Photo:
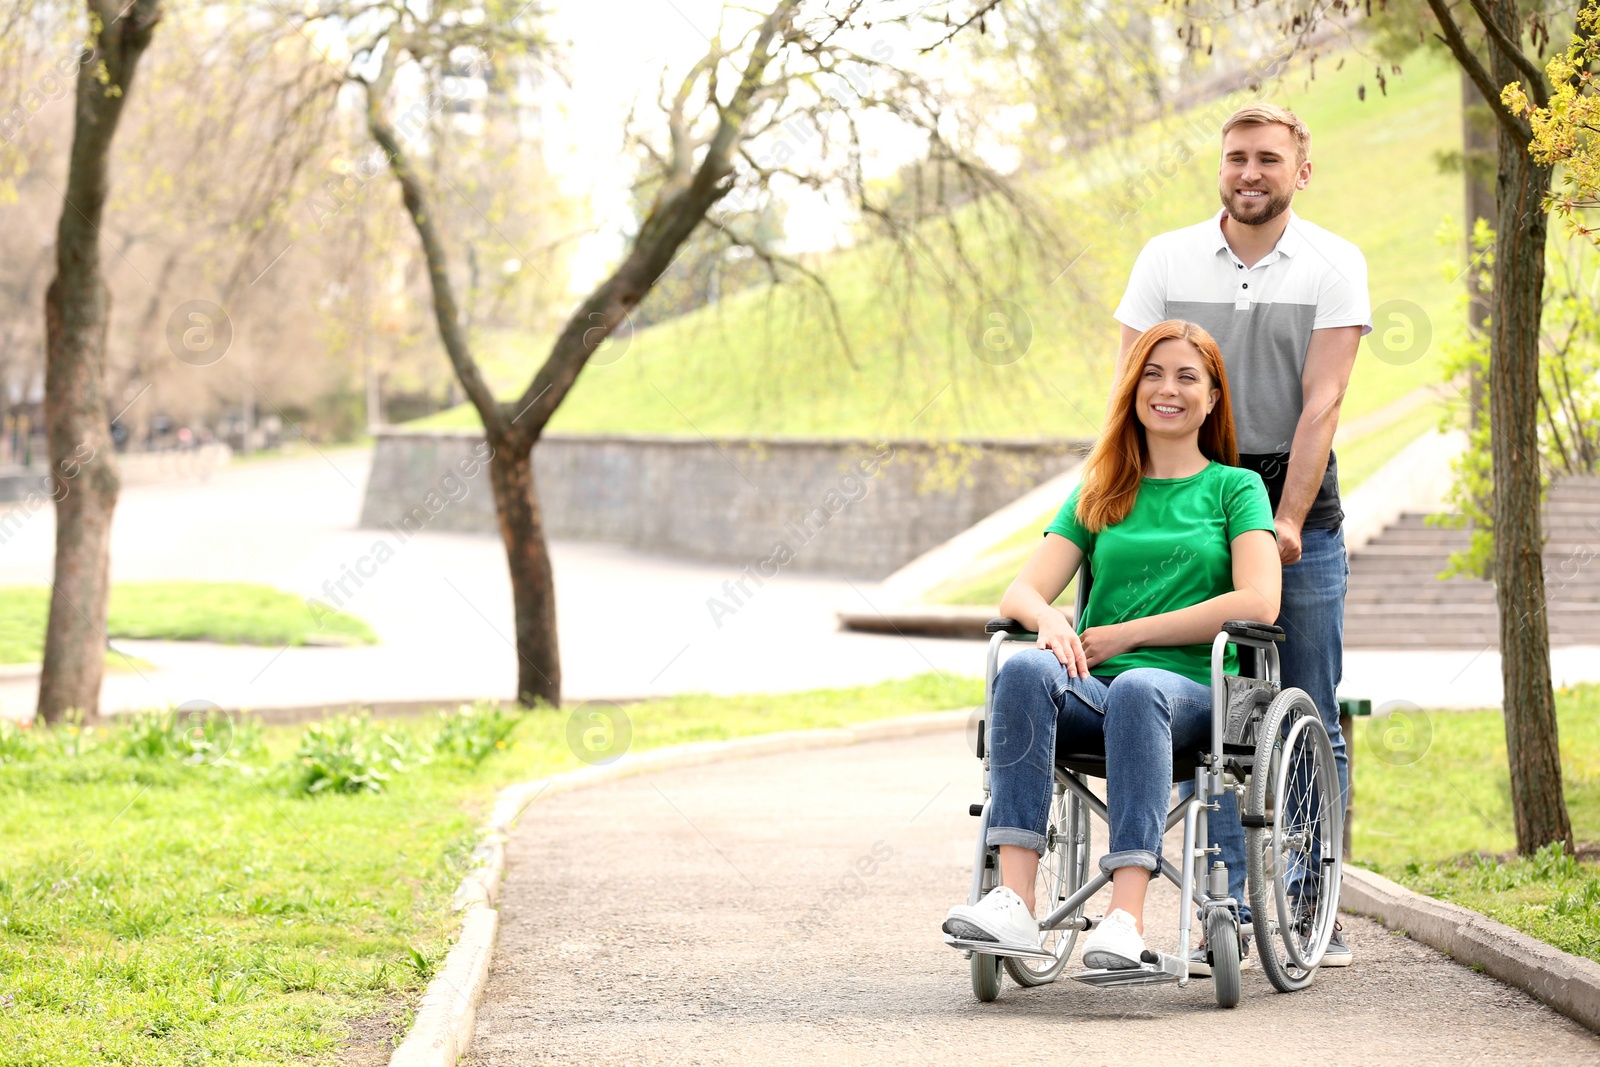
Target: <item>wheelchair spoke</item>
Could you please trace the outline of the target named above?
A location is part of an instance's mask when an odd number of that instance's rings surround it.
[[[1247,833],[1250,891],[1261,962],[1274,986],[1283,992],[1302,988],[1312,980],[1332,930],[1337,904],[1337,877],[1340,863],[1339,816],[1331,746],[1316,707],[1300,690],[1287,690],[1272,704],[1262,722],[1254,769],[1249,786],[1249,810],[1264,822]]]
[[[1035,885],[1036,913],[1042,920],[1086,881],[1089,847],[1088,811],[1069,793],[1059,789],[1051,804],[1044,854],[1041,858]],[[1028,986],[1045,984],[1054,980],[1063,968],[1076,940],[1077,930],[1059,928],[1041,932],[1041,947],[1056,955],[1053,961],[1020,957],[1007,957],[1004,962],[1007,970],[1020,985]]]

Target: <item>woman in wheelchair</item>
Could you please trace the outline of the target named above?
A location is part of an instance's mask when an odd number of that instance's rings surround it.
[[[1090,968],[1136,968],[1143,952],[1143,912],[1148,883],[1158,870],[1175,754],[1207,746],[1211,728],[1210,657],[1212,640],[1226,620],[1276,621],[1282,575],[1267,492],[1257,472],[1239,468],[1224,364],[1214,340],[1198,325],[1172,319],[1140,335],[1115,385],[1107,426],[1086,462],[1084,476],[1001,601],[1000,612],[1038,633],[1037,645],[1007,660],[996,679],[988,732],[992,802],[986,844],[998,847],[1001,884],[975,904],[952,907],[943,930],[956,937],[1028,947],[1040,944],[1033,891],[1052,797],[1054,756],[1105,751],[1110,842],[1099,867],[1111,876],[1112,898],[1105,918],[1084,942],[1083,961]],[[1053,605],[1087,555],[1093,581],[1078,631]],[[1229,648],[1226,671],[1237,673],[1237,653]]]

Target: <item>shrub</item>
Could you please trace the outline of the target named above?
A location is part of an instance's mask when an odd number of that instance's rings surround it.
[[[19,724],[8,719],[0,718],[0,764],[26,761],[32,758],[38,750],[38,743],[34,732],[28,723]]]
[[[82,711],[76,709],[69,709],[66,721],[40,731],[38,748],[52,756],[64,759],[73,759],[83,756],[99,747],[99,738],[103,732],[99,727],[84,724]]]
[[[380,793],[392,774],[405,772],[409,762],[416,762],[408,745],[369,720],[365,712],[310,724],[302,735],[296,753],[294,790],[309,795],[330,792],[355,793]]]
[[[490,754],[508,747],[512,742],[511,736],[522,716],[514,712],[508,713],[496,705],[481,703],[477,705],[461,705],[454,712],[441,710],[439,714],[440,725],[431,745],[435,752],[458,760],[476,767]]]
[[[236,717],[208,704],[134,713],[120,719],[123,755],[139,759],[174,758],[189,764],[238,764],[238,760],[261,748],[261,728],[258,723]]]

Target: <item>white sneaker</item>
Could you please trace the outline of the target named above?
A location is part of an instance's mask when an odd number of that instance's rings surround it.
[[[994,942],[1000,948],[1011,946],[1037,951],[1040,941],[1038,924],[1021,898],[1007,887],[1000,886],[986,895],[975,905],[959,904],[951,908],[942,927],[944,932],[962,940]]]
[[[1120,908],[1109,913],[1089,935],[1085,943],[1082,956],[1084,966],[1093,969],[1126,969],[1139,967],[1145,946],[1133,916]]]

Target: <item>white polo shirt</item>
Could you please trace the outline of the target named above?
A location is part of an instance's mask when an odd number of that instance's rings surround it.
[[[1140,253],[1114,318],[1139,332],[1167,319],[1191,320],[1206,329],[1218,343],[1226,365],[1242,465],[1261,471],[1276,509],[1303,400],[1301,377],[1313,329],[1360,325],[1363,335],[1372,330],[1365,258],[1355,245],[1289,212],[1288,223],[1275,248],[1253,266],[1245,267],[1228,245],[1221,228],[1224,211],[1200,224],[1162,234],[1150,240]],[[1331,455],[1323,487],[1305,522],[1307,527],[1338,525],[1340,518],[1335,460]]]

